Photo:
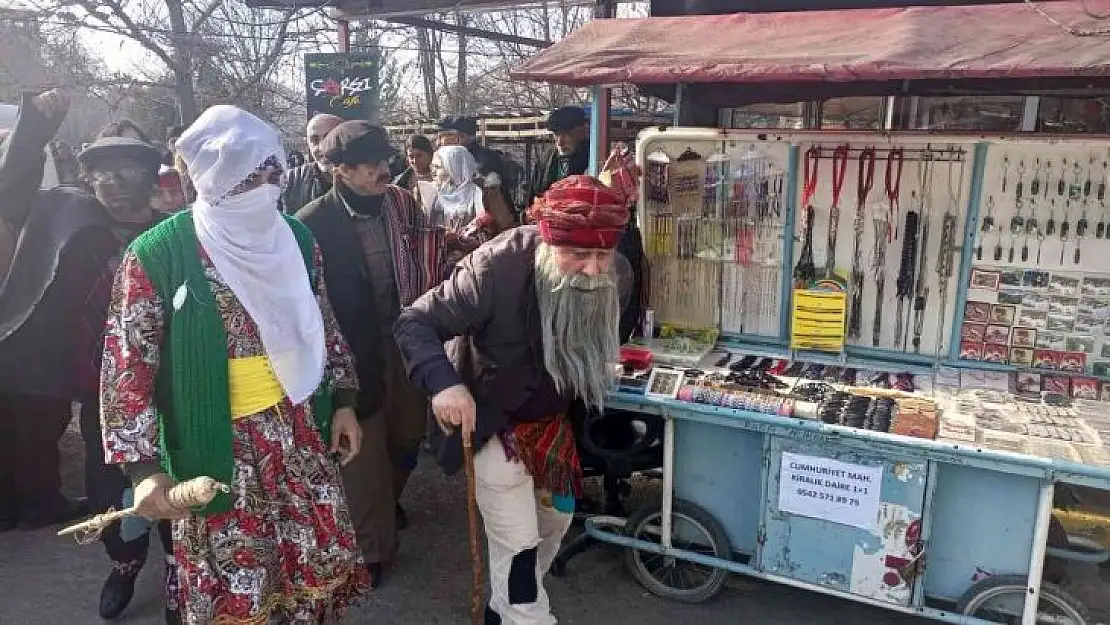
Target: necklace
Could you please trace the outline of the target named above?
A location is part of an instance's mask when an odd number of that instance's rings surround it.
[[[816,278],[816,271],[813,259],[812,246],[812,237],[815,215],[812,200],[816,190],[818,175],[818,167],[821,153],[821,149],[817,146],[812,146],[806,151],[803,169],[803,203],[805,214],[802,251],[794,271],[795,281],[804,284]]]
[[[876,153],[874,147],[867,147],[860,153],[858,163],[857,202],[853,228],[854,235],[853,246],[853,261],[849,287],[849,297],[850,303],[848,333],[849,338],[858,339],[861,331],[863,290],[864,277],[862,265],[861,248],[864,226],[864,210],[867,198],[873,186],[874,176],[875,157]]]
[[[830,210],[827,239],[825,273],[825,279],[833,279],[835,274],[835,262],[836,248],[839,226],[839,203],[847,167],[849,145],[843,144],[834,149],[832,161],[832,202]]]

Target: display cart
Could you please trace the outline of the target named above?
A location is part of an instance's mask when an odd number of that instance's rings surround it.
[[[1075,533],[1058,509],[1073,495],[1110,492],[1110,332],[1106,325],[1110,303],[1110,235],[1105,208],[1110,142],[1106,137],[722,130],[682,127],[641,132],[635,152],[643,172],[638,209],[649,273],[645,340],[655,362],[650,375],[628,367],[608,407],[661,417],[665,422],[662,502],[625,518],[588,518],[587,535],[626,548],[627,565],[639,582],[656,595],[691,603],[713,597],[731,571],[949,623],[1095,623],[1066,585],[1068,563],[1105,565],[1110,545]],[[1016,6],[859,11],[834,18],[792,13],[798,36],[843,29],[831,42],[859,42],[866,32],[914,31],[904,15],[945,18],[950,27],[934,29],[939,54],[845,50],[824,64],[770,49],[792,39],[779,30],[788,18],[770,16],[767,29],[748,28],[749,15],[621,26],[600,25],[542,53],[516,76],[575,85],[774,82],[769,91],[780,96],[793,77],[822,92],[889,93],[892,84],[913,94],[910,80],[922,81],[919,94],[945,90],[931,79],[975,79],[977,87],[1021,94],[1020,79],[1041,89],[1064,88],[1077,79],[1106,90],[1107,45],[1084,40],[1083,59],[1055,27],[1045,32]],[[738,52],[714,39],[720,64],[689,51],[713,25],[746,32]],[[1016,47],[999,52],[1000,27],[1021,30],[1001,39],[1038,43],[1038,33],[1055,42],[1041,53]],[[743,85],[742,101],[757,101],[759,86]],[[959,50],[957,30],[978,39]],[[614,63],[613,49],[628,51],[627,63]],[[939,70],[925,65],[940,58],[954,60]],[[1079,3],[1056,3],[1078,15]]]

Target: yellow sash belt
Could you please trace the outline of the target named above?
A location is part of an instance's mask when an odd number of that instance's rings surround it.
[[[273,372],[269,359],[265,356],[229,359],[229,387],[232,419],[237,419],[259,413],[280,403],[284,397],[284,390]]]

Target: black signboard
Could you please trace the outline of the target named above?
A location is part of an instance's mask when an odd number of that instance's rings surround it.
[[[307,114],[309,118],[322,113],[334,114],[348,120],[359,119],[377,121],[380,58],[376,52],[364,53],[316,53],[304,54]]]

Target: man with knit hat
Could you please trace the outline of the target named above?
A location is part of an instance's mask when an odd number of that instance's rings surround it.
[[[575,398],[601,409],[613,377],[612,364],[618,360],[618,320],[629,277],[628,265],[614,250],[629,217],[626,198],[592,177],[575,175],[555,184],[531,209],[537,225],[519,227],[504,233],[461,260],[451,277],[403,311],[394,328],[411,379],[430,394],[437,423],[432,442],[444,471],[451,475],[462,466],[461,436],[473,437],[478,504],[483,516],[488,543],[491,596],[485,622],[512,625],[549,625],[555,622],[542,581],[572,520],[575,498],[581,494],[582,473],[566,411]]]

